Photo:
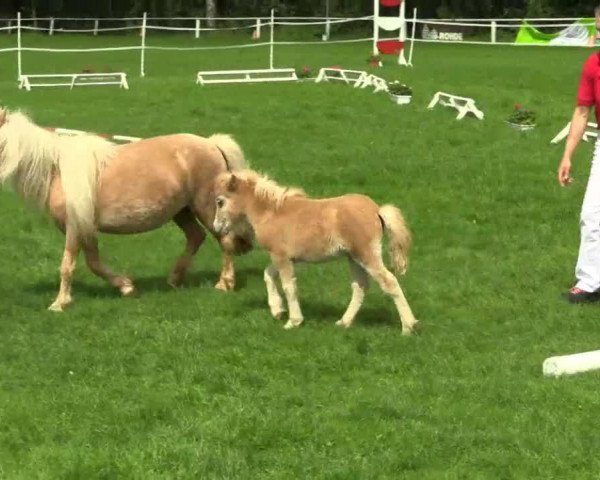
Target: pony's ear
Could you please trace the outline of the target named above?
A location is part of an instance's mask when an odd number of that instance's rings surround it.
[[[238,186],[238,180],[236,176],[235,175],[231,175],[227,185],[227,191],[230,192],[235,192]]]

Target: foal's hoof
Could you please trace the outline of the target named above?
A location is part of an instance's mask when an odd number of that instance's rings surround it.
[[[303,323],[303,319],[289,319],[284,326],[285,331],[286,330],[290,330],[296,328],[297,328]]]
[[[49,311],[57,312],[59,313],[64,312],[65,308],[71,304],[73,299],[69,298],[66,300],[61,302],[57,300],[52,303],[48,308]]]
[[[131,297],[135,296],[136,292],[135,288],[133,284],[129,284],[121,287],[120,290],[123,297]]]
[[[62,304],[57,302],[53,302],[48,308],[49,311],[57,312],[60,313],[64,311],[64,308]]]
[[[222,279],[221,278],[215,286],[216,289],[221,290],[226,292],[234,290],[235,284],[233,280]]]
[[[411,327],[402,329],[402,335],[405,336],[409,336],[413,334],[419,334],[421,330],[421,326],[420,322],[416,321]]]
[[[335,323],[336,325],[337,326],[345,328],[349,328],[351,325],[351,323],[347,322],[345,322],[342,318]]]
[[[284,310],[277,313],[274,313],[272,314],[275,319],[279,321],[285,320],[284,319],[286,315],[286,311]]]

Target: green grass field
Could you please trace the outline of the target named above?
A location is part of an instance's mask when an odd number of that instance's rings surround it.
[[[17,90],[15,54],[1,54],[0,93],[4,105],[25,110],[41,125],[137,136],[181,132],[234,134],[254,166],[284,184],[298,185],[316,197],[358,191],[402,207],[415,236],[410,269],[401,281],[411,306],[424,327],[420,337],[402,338],[393,305],[373,284],[355,326],[346,332],[335,327],[350,298],[350,275],[345,261],[297,268],[305,325],[297,331],[286,331],[269,315],[262,275],[268,256],[259,250],[237,259],[238,291],[228,295],[213,289],[220,267],[219,249],[210,238],[199,252],[186,287],[174,292],[166,284],[168,269],[184,247],[183,237],[174,225],[139,236],[101,236],[102,255],[113,268],[133,274],[141,295],[125,300],[80,264],[74,279],[74,306],[61,316],[46,311],[57,290],[63,237],[41,214],[27,209],[11,190],[0,192],[0,479],[188,479],[375,479],[590,479],[598,477],[598,373],[556,380],[542,378],[541,363],[548,356],[600,348],[598,306],[567,306],[560,295],[571,286],[579,241],[578,216],[589,167],[591,145],[581,144],[575,161],[575,185],[561,190],[554,174],[563,149],[548,142],[571,116],[581,65],[589,50],[417,44],[413,69],[401,69],[388,59],[380,75],[405,81],[415,87],[412,105],[396,107],[386,95],[335,84],[296,83],[198,87],[194,82],[197,69],[266,66],[266,49],[220,52],[148,52],[147,78],[138,79],[138,53],[53,55],[29,53],[24,56],[25,72],[80,71],[88,65],[127,70],[131,91],[103,88]],[[277,48],[276,65],[366,67],[367,44]],[[455,121],[455,110],[425,108],[436,90],[474,97],[487,118]],[[516,102],[538,111],[538,129],[523,134],[503,123]],[[92,46],[97,39],[57,37],[47,45]],[[48,40],[28,37],[30,45]]]

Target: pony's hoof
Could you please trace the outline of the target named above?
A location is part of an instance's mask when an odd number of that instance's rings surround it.
[[[274,313],[272,314],[275,319],[279,321],[280,321],[284,320],[286,313],[286,311],[284,310],[277,313]]]
[[[349,328],[351,325],[351,323],[347,322],[345,322],[342,318],[335,323],[336,325],[337,326],[345,328]]]
[[[220,279],[218,283],[215,286],[216,289],[227,292],[232,291],[233,291],[235,286],[234,281],[230,280]]]
[[[173,288],[177,289],[178,288],[182,287],[184,279],[182,275],[170,275],[167,280],[167,284]]]
[[[285,331],[286,330],[290,330],[296,328],[297,328],[303,323],[303,319],[289,319],[284,326]]]

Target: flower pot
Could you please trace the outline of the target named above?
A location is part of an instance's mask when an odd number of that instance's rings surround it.
[[[411,103],[412,95],[400,95],[389,93],[391,94],[389,94],[392,100],[397,104],[407,104]]]
[[[534,129],[536,125],[534,124],[519,124],[507,121],[506,123],[512,128],[522,131],[526,131]]]

